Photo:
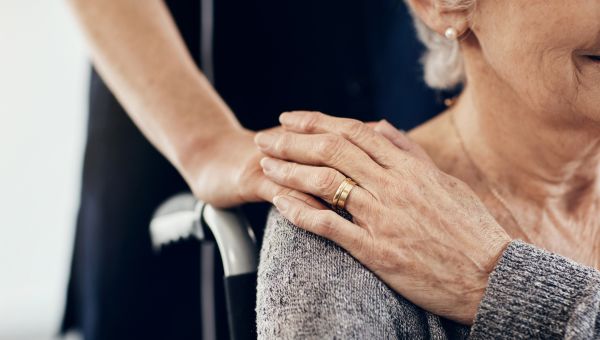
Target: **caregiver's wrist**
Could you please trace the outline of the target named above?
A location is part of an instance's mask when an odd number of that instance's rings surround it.
[[[225,198],[225,205],[229,205],[229,201],[236,202],[240,201],[239,193],[234,191],[239,171],[232,169],[233,165],[230,158],[234,157],[243,162],[243,155],[233,156],[237,153],[244,152],[244,145],[239,145],[246,138],[250,144],[255,132],[237,127],[216,128],[204,135],[204,131],[189,139],[179,148],[178,161],[175,166],[197,198],[212,204],[222,204],[223,195],[233,197]],[[230,183],[234,186],[224,189],[227,193],[216,193],[213,183]],[[237,168],[243,167],[245,164],[237,164]]]
[[[236,147],[234,141],[238,140],[237,136],[246,135],[253,136],[255,132],[236,126],[227,126],[223,127],[211,127],[186,136],[181,136],[177,142],[176,151],[176,160],[175,165],[185,178],[189,175],[194,176],[204,168],[210,166],[211,161],[218,158],[219,154],[229,148],[231,152]]]

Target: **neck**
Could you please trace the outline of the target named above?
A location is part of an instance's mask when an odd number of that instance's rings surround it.
[[[454,117],[458,132],[470,157],[489,182],[504,195],[523,199],[542,206],[559,204],[569,210],[591,198],[599,197],[600,189],[597,180],[600,162],[600,127],[598,123],[586,121],[576,121],[566,114],[558,115],[542,112],[536,112],[519,102],[518,97],[486,81],[485,77],[470,77],[471,82],[450,112]]]

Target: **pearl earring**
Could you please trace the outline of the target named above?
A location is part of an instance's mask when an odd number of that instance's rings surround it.
[[[447,39],[452,41],[456,40],[458,36],[458,32],[456,28],[452,27],[450,27],[445,30],[445,34],[444,34]]]

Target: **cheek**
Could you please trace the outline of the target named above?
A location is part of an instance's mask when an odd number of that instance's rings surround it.
[[[585,94],[590,92],[590,87],[597,86],[597,78],[592,81],[587,73],[582,73],[574,57],[575,52],[582,45],[594,40],[587,23],[591,18],[584,13],[584,9],[557,1],[526,0],[528,1],[495,2],[506,4],[500,5],[482,6],[480,15],[490,21],[481,24],[476,31],[483,59],[491,72],[510,88],[519,101],[539,112],[563,114],[575,110],[587,113],[596,109],[591,107],[590,99],[585,99]],[[573,23],[573,18],[580,18],[576,24]],[[595,98],[596,108],[600,97]],[[484,12],[493,10],[494,14]]]
[[[578,98],[580,85],[576,68],[572,61],[572,57],[568,52],[547,50],[543,51],[532,49],[524,49],[516,53],[507,55],[503,60],[498,60],[493,66],[497,73],[509,86],[520,102],[536,112],[561,116],[565,112],[570,112]]]

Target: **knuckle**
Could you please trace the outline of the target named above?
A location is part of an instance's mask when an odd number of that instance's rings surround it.
[[[337,178],[337,174],[334,170],[328,169],[320,172],[316,177],[315,182],[315,186],[318,191],[322,193],[329,194],[335,184],[336,176]]]
[[[283,133],[278,137],[276,141],[273,145],[273,147],[277,154],[284,156],[286,156],[288,152],[287,151],[288,145],[290,145],[291,141],[291,137],[289,134]]]
[[[344,132],[345,136],[346,137],[352,140],[363,138],[364,138],[364,136],[368,134],[368,133],[367,129],[369,129],[365,124],[357,120],[352,120],[348,122]]]
[[[317,145],[317,151],[324,161],[334,160],[339,153],[343,145],[343,141],[341,137],[331,134],[326,134]]]
[[[300,125],[301,129],[308,132],[312,132],[316,130],[320,119],[322,115],[318,112],[307,112],[304,116],[300,123]]]
[[[282,177],[285,182],[293,182],[296,177],[297,168],[297,164],[291,163],[286,162],[280,166],[280,171],[282,175]]]
[[[318,144],[318,151],[322,153],[326,152],[336,145],[338,141],[337,140],[334,135],[330,134],[326,134],[324,135],[323,135]]]
[[[297,209],[292,209],[288,214],[287,218],[295,225],[300,226],[305,226],[305,217],[301,210]]]
[[[317,233],[322,236],[330,239],[335,238],[336,230],[335,223],[334,212],[330,210],[322,210],[315,216],[316,220],[315,221],[315,228]]]

